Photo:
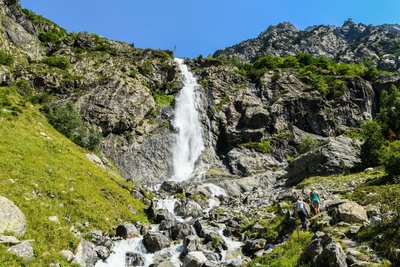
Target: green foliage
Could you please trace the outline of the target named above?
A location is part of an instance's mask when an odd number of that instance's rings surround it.
[[[14,60],[12,56],[2,51],[0,51],[0,65],[12,66],[10,65],[12,65]]]
[[[146,61],[140,66],[138,66],[138,71],[143,75],[148,75],[152,74],[153,70],[153,67],[151,62],[150,61]]]
[[[382,128],[380,124],[375,120],[371,120],[362,126],[361,131],[364,140],[365,140],[361,147],[361,166],[364,168],[378,166],[380,162],[379,158],[381,154],[381,150],[385,142],[384,136],[382,134]]]
[[[282,267],[290,267],[297,266],[301,263],[299,261],[301,254],[309,243],[311,243],[312,233],[308,232],[304,232],[297,230],[292,233],[287,241],[281,246],[275,248],[272,252],[261,257],[256,259],[252,260],[248,266],[252,267],[259,266]]]
[[[380,160],[382,164],[385,168],[388,175],[392,178],[399,177],[400,175],[400,140],[395,140],[397,141],[390,142],[388,146],[383,148],[383,149],[380,155]]]
[[[270,140],[264,140],[266,141],[256,142],[251,142],[240,144],[240,147],[251,149],[253,149],[260,152],[265,153],[270,153],[271,151],[271,147]]]
[[[34,92],[33,88],[31,86],[28,81],[24,80],[20,80],[16,82],[15,85],[18,92],[24,99],[30,101],[32,97]]]
[[[59,105],[51,106],[47,106],[45,109],[46,115],[52,125],[59,131],[77,144],[81,146],[90,150],[95,150],[100,142],[101,140],[101,135],[97,132],[92,129],[89,129],[83,122],[80,116],[71,102],[67,102]]]
[[[110,51],[110,46],[106,44],[102,44],[97,46],[96,46],[94,50],[97,51],[103,52],[107,52]]]
[[[386,133],[390,130],[389,129],[393,131],[396,136],[400,131],[400,90],[393,85],[387,90],[382,91],[380,101],[380,109],[377,118],[381,123]]]
[[[25,104],[21,97],[17,92],[17,90],[13,87],[0,87],[0,113],[2,117],[9,117],[10,114],[13,117],[17,116],[21,113],[23,112],[23,108]]]
[[[128,77],[135,78],[137,77],[137,73],[136,70],[131,70],[128,75],[130,76]]]
[[[167,95],[159,94],[155,94],[154,96],[156,104],[160,106],[167,106],[171,107],[173,105],[175,98],[175,96],[173,95]]]
[[[51,56],[46,58],[43,61],[41,61],[51,67],[56,67],[65,70],[70,66],[70,62],[67,58],[59,56]]]
[[[57,29],[52,29],[52,30],[45,32],[43,32],[39,33],[38,37],[41,42],[48,43],[56,43],[66,37],[67,34],[66,34],[65,30]]]
[[[303,154],[317,147],[320,143],[320,142],[310,135],[302,135],[300,139],[298,154]]]

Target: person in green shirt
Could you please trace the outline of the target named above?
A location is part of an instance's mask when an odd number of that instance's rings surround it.
[[[312,188],[312,190],[310,194],[310,200],[311,204],[314,209],[316,215],[320,213],[320,198],[319,193],[314,189],[316,188]]]

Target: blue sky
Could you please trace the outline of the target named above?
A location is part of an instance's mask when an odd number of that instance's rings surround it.
[[[366,24],[400,23],[400,0],[257,0],[116,0],[112,1],[100,0],[21,0],[21,5],[52,20],[70,32],[86,31],[92,33],[96,33],[111,39],[134,43],[136,47],[147,48],[176,49],[176,55],[183,57],[195,57],[201,54],[205,56],[217,50],[256,36],[270,25],[285,21],[291,22],[297,27],[302,29],[310,25],[321,24],[342,25],[347,18],[351,18],[356,22],[362,22]]]

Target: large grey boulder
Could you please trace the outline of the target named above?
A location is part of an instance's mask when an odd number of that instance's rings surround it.
[[[171,242],[169,238],[166,236],[160,233],[150,233],[150,232],[146,234],[143,239],[143,243],[148,251],[148,252],[153,253],[162,249],[170,246]]]
[[[185,199],[174,208],[174,213],[175,211],[176,215],[181,216],[184,218],[191,217],[196,218],[201,216],[202,214],[202,209],[200,205],[198,204],[193,200],[189,199]]]
[[[208,261],[204,254],[200,251],[193,251],[191,252],[190,252],[184,257],[183,262],[183,267],[201,267]]]
[[[116,236],[119,236],[123,238],[134,238],[140,236],[140,232],[136,227],[136,226],[130,223],[125,223],[123,224],[118,226],[116,230]]]
[[[13,246],[8,249],[7,252],[11,253],[25,260],[30,261],[28,260],[33,260],[35,256],[34,257],[34,252],[32,247],[29,242],[30,241],[24,241],[17,245],[15,245]]]
[[[26,230],[26,222],[24,214],[21,211],[13,202],[8,199],[4,197],[0,196],[0,234],[11,233],[15,236],[19,237],[24,235]]]
[[[75,254],[75,259],[72,261],[84,267],[90,267],[95,265],[98,260],[100,260],[96,251],[96,246],[92,243],[83,239],[82,239],[77,248]]]
[[[0,244],[13,245],[19,244],[20,242],[16,237],[12,236],[8,236],[2,235],[0,233]]]
[[[327,175],[341,172],[355,167],[360,161],[359,155],[360,151],[360,143],[351,139],[351,138],[344,136],[339,136],[337,137],[328,139],[327,143],[320,146],[300,156],[292,161],[287,168],[287,174],[283,177],[287,178],[286,185],[292,185],[297,184],[307,177],[321,175]]]
[[[301,262],[308,266],[317,267],[321,266],[334,267],[347,267],[346,259],[346,255],[341,246],[338,242],[336,242],[330,234],[325,234],[318,231],[313,237],[312,242],[308,245],[304,251],[301,256]]]
[[[355,202],[347,202],[338,206],[338,213],[337,215],[339,220],[349,223],[362,223],[366,222],[367,223],[369,222],[368,218],[367,213],[363,206],[360,205]]]

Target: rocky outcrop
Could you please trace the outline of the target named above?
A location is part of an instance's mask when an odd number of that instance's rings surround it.
[[[338,206],[338,213],[337,215],[340,220],[349,223],[367,223],[369,222],[366,210],[360,205],[354,202],[347,202]]]
[[[287,56],[301,53],[305,53],[317,56],[322,56],[339,61],[352,62],[361,62],[367,59],[379,67],[388,70],[398,70],[400,65],[400,61],[397,56],[399,50],[396,44],[396,37],[400,36],[399,25],[387,25],[387,24],[376,26],[359,23],[358,24],[349,19],[341,27],[320,25],[309,27],[304,30],[299,30],[292,24],[287,22],[279,24],[275,26],[271,26],[256,38],[245,41],[233,46],[216,52],[214,56],[221,56],[236,57],[242,61],[249,61],[261,55]]]
[[[6,251],[10,253],[11,253],[27,261],[33,260],[35,256],[34,253],[32,246],[31,246],[29,241],[24,241],[20,243],[20,244],[12,246]]]
[[[322,145],[307,153],[302,155],[291,162],[287,169],[287,174],[283,177],[287,178],[286,185],[292,185],[300,183],[304,178],[312,176],[320,176],[343,172],[343,171],[350,170],[355,167],[360,163],[359,155],[360,153],[360,143],[345,136],[341,136],[334,138],[329,138],[324,145]]]
[[[24,214],[21,211],[13,202],[8,199],[4,197],[0,196],[0,234],[8,233],[13,235],[19,237],[24,235],[26,230],[26,222]]]
[[[341,246],[338,242],[334,241],[331,235],[318,232],[313,236],[312,241],[307,247],[301,256],[301,262],[309,266],[314,266],[343,267],[347,267],[346,259],[346,255],[343,250]]]
[[[100,258],[99,258],[95,249],[96,246],[92,243],[83,239],[82,239],[78,246],[76,250],[75,257],[73,262],[78,264],[84,267],[91,267],[95,265],[96,263]]]

